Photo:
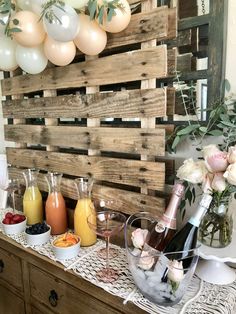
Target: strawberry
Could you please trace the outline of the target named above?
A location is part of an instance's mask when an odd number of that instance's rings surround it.
[[[6,224],[10,224],[10,220],[11,222],[10,218],[4,218],[2,222],[2,223]]]
[[[5,218],[10,218],[10,220],[13,216],[14,215],[10,212],[8,212],[5,214]]]
[[[24,220],[22,220],[22,215],[18,214],[16,214],[12,217],[12,221],[15,223],[18,223]]]

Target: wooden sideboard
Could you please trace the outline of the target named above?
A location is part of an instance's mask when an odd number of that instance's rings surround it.
[[[85,280],[75,275],[70,271],[65,272],[62,265],[51,260],[41,255],[30,249],[26,249],[11,239],[0,233],[0,314],[22,314],[27,313],[38,314],[49,314],[53,313],[68,314],[81,314],[85,313],[94,314],[132,313],[140,314],[145,312],[134,305],[130,303],[123,305],[123,300],[108,293]]]

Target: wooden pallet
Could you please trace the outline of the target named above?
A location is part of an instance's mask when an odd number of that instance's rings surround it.
[[[164,210],[164,199],[156,195],[164,191],[166,170],[164,159],[165,153],[165,134],[168,127],[156,124],[156,118],[163,118],[172,112],[174,101],[174,90],[168,87],[156,88],[157,81],[171,77],[176,69],[176,48],[167,49],[165,42],[175,41],[177,29],[176,10],[165,6],[156,8],[150,0],[141,2],[141,13],[133,14],[129,27],[123,32],[116,34],[109,34],[106,50],[98,57],[86,57],[78,53],[75,62],[65,67],[49,67],[43,72],[37,75],[21,74],[17,73],[1,81],[2,94],[8,98],[3,103],[3,114],[5,118],[12,119],[13,123],[5,125],[5,139],[17,143],[17,148],[7,148],[7,158],[10,165],[9,176],[21,178],[23,184],[22,169],[33,167],[40,169],[39,186],[42,191],[48,191],[43,173],[47,171],[58,171],[63,173],[62,192],[65,197],[77,200],[77,194],[73,180],[78,176],[91,176],[95,181],[93,192],[95,197],[119,199],[119,209],[128,214],[142,210],[146,210],[156,215]],[[36,118],[41,124],[34,125]],[[104,120],[110,118],[110,123]]]

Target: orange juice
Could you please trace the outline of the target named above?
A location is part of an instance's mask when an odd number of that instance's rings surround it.
[[[51,226],[51,234],[61,234],[66,232],[67,228],[67,218],[66,207],[64,199],[61,193],[62,192],[53,192],[49,194],[47,198],[45,210],[46,214],[46,220],[47,224]]]
[[[92,202],[90,198],[83,198],[78,200],[75,210],[74,215],[74,230],[75,234],[80,236],[81,240],[81,246],[88,246],[92,245],[96,242],[97,238],[96,234],[93,230],[92,231],[88,225],[87,220],[88,216],[92,215],[93,213],[95,217],[95,210],[92,204]]]
[[[43,221],[43,208],[42,197],[40,192],[37,186],[29,186],[25,191],[23,199],[23,211],[25,215],[27,218],[27,224],[31,225]]]

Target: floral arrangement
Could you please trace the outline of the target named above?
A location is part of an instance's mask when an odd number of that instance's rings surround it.
[[[182,261],[174,260],[168,260],[164,255],[160,258],[156,257],[153,253],[153,248],[148,247],[146,243],[150,235],[147,229],[136,228],[132,233],[131,239],[134,247],[133,254],[140,257],[138,264],[137,264],[139,268],[145,271],[150,271],[152,268],[155,274],[155,269],[162,268],[161,265],[164,266],[163,271],[166,272],[166,266],[167,268],[167,284],[170,284],[172,293],[174,294],[178,288],[180,283],[184,277],[184,273]],[[158,272],[161,274],[160,279],[161,281],[162,274],[159,270]],[[160,260],[163,259],[163,261]]]
[[[186,198],[190,204],[195,201],[195,185],[199,185],[202,190],[202,192],[211,194],[213,198],[211,206],[215,208],[215,212],[211,213],[210,221],[208,221],[207,232],[200,228],[203,242],[205,236],[210,237],[210,241],[209,245],[211,245],[215,234],[221,230],[222,232],[219,237],[221,240],[221,246],[225,246],[231,242],[231,234],[232,224],[229,220],[225,219],[228,209],[228,204],[231,194],[236,193],[236,146],[230,146],[227,151],[221,151],[217,145],[212,144],[203,147],[202,151],[203,155],[203,160],[194,161],[192,158],[185,160],[182,166],[177,170],[177,177],[181,180],[185,181],[186,189]]]

